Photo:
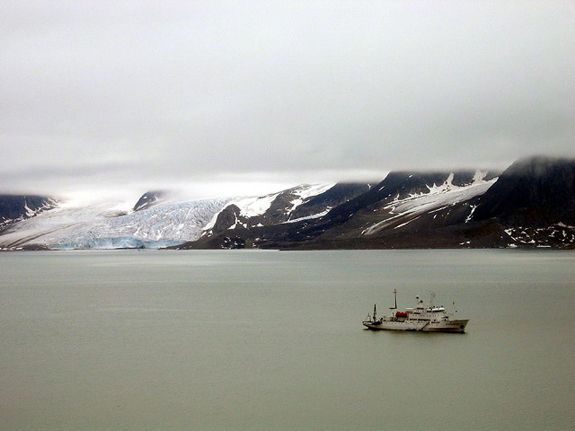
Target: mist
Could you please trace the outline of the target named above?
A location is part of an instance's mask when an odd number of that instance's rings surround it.
[[[406,1],[204,2],[175,1],[71,2],[4,2],[0,23],[0,185],[1,191],[56,194],[132,194],[160,188],[180,188],[197,197],[263,192],[303,182],[378,180],[392,169],[504,168],[516,159],[533,154],[575,157],[575,111],[575,8],[570,1],[531,2]]]

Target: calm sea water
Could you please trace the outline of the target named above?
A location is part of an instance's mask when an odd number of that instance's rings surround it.
[[[575,252],[467,251],[337,251],[333,252],[161,251],[0,253],[0,430],[35,430],[451,430],[575,430]],[[393,303],[392,289],[399,289],[399,306],[411,306],[417,294],[427,298],[432,290],[449,309],[454,299],[459,316],[471,318],[466,335],[375,332],[363,330],[361,323],[376,301],[382,311]]]

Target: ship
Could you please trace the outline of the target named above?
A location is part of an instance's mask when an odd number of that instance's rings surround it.
[[[373,315],[368,314],[367,319],[362,322],[365,327],[370,330],[416,331],[423,332],[435,332],[464,333],[470,319],[465,319],[453,318],[457,312],[454,310],[453,314],[449,314],[444,306],[437,306],[433,305],[434,294],[429,305],[425,305],[422,299],[418,295],[416,298],[416,306],[412,308],[406,308],[402,311],[397,310],[397,290],[394,289],[394,307],[390,307],[392,313],[388,316],[377,317],[377,307],[374,303]]]

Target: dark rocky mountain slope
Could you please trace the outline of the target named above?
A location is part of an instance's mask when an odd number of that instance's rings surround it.
[[[159,190],[157,191],[148,191],[142,195],[134,206],[132,211],[139,211],[147,209],[161,202],[166,196],[167,192]]]
[[[56,205],[56,201],[50,197],[34,195],[16,195],[4,194],[0,196],[0,232],[10,225],[39,214],[44,211],[54,208]]]
[[[478,205],[475,215],[476,219],[487,219],[495,217],[506,224],[513,225],[527,224],[539,227],[560,222],[575,224],[575,161],[571,160],[536,157],[536,158],[520,160],[511,165],[501,176],[499,181],[478,200]]]
[[[302,185],[273,194],[257,198],[242,199],[231,203],[222,210],[206,228],[205,232],[201,239],[194,243],[188,243],[182,248],[241,248],[245,246],[247,240],[249,247],[262,246],[274,238],[297,233],[297,227],[312,224],[323,217],[332,209],[370,190],[370,184],[354,183],[339,183],[322,185]],[[289,240],[299,241],[301,239],[290,236]]]
[[[200,248],[224,247],[228,244],[252,247],[292,248],[361,247],[379,247],[385,245],[372,240],[378,236],[373,234],[383,229],[386,223],[396,226],[423,212],[439,207],[445,202],[453,203],[483,193],[495,180],[494,173],[467,171],[458,172],[412,173],[407,172],[391,173],[377,185],[369,188],[364,185],[362,193],[356,193],[362,189],[355,186],[354,193],[346,195],[335,205],[325,205],[316,209],[315,216],[294,218],[278,223],[232,224],[236,219],[230,217],[227,223],[211,231],[196,243],[183,245],[183,247]],[[337,190],[337,186],[323,194],[320,194],[308,202],[306,206],[311,206],[316,202],[326,200],[327,194]]]
[[[392,172],[376,185],[357,183],[302,185],[260,197],[195,201],[178,200],[160,191],[150,191],[141,196],[131,212],[118,212],[115,205],[105,202],[84,206],[64,206],[52,211],[58,203],[46,196],[0,195],[0,249],[8,250],[39,247],[50,248],[114,248],[142,246],[156,248],[167,246],[178,248],[265,248],[290,249],[367,248],[532,248],[536,247],[575,248],[575,160],[543,157],[518,160],[501,173],[469,170],[436,172]]]
[[[239,208],[228,207],[221,215],[227,222],[208,232],[197,242],[184,244],[181,248],[224,248],[249,247],[291,249],[360,248],[404,248],[539,247],[572,248],[575,243],[575,160],[536,157],[517,161],[502,173],[473,171],[437,172],[392,172],[383,181],[363,192],[342,200],[336,205],[317,207],[315,216],[284,219],[255,219],[250,223],[238,216]],[[313,200],[321,200],[323,195],[319,194]]]

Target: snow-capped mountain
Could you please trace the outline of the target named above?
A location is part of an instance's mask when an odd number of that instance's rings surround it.
[[[276,217],[262,217],[266,212],[242,219],[242,210],[232,203],[221,212],[200,240],[183,247],[295,247],[306,246],[322,248],[338,244],[350,245],[367,244],[381,232],[391,228],[405,226],[422,215],[465,201],[482,194],[498,180],[494,173],[475,171],[428,173],[406,172],[391,173],[375,187],[365,184],[340,184],[322,189],[299,208],[307,210],[299,214],[281,205],[275,205],[283,211],[272,212]],[[273,202],[279,195],[271,195],[253,201]],[[295,192],[291,189],[283,192],[287,197]]]
[[[241,218],[239,207],[230,206],[218,216],[219,229],[212,229],[196,242],[185,244],[181,248],[232,248],[241,247],[322,249],[327,248],[429,248],[488,247],[543,247],[566,248],[575,247],[575,160],[532,158],[516,162],[502,173],[481,171],[425,172],[391,172],[383,181],[367,190],[337,204],[316,208],[316,212],[306,217],[298,217],[292,213],[267,224],[257,218]]]
[[[241,234],[249,238],[251,232],[259,231],[259,228],[269,228],[281,230],[285,229],[289,231],[290,227],[283,228],[282,225],[291,226],[307,220],[319,220],[333,208],[369,190],[369,184],[306,184],[264,196],[238,199],[231,202],[210,221],[202,236],[203,241],[209,243],[213,237],[216,244],[221,241],[221,247],[235,244],[227,237]]]
[[[317,184],[315,185],[302,185],[275,193],[260,197],[253,197],[243,198],[230,202],[211,222],[206,229],[206,235],[211,235],[215,232],[240,228],[248,229],[253,227],[284,223],[304,217],[313,217],[317,214],[309,214],[301,209],[314,197],[324,193],[335,186],[335,184]]]
[[[442,184],[427,186],[427,190],[423,192],[410,194],[406,197],[400,198],[399,192],[391,202],[387,203],[381,207],[382,216],[382,220],[365,228],[361,233],[363,235],[372,235],[386,228],[400,228],[416,220],[423,214],[436,212],[458,203],[467,201],[472,198],[483,194],[498,180],[495,178],[485,181],[486,172],[478,172],[475,173],[472,183],[459,185],[453,185],[454,173],[450,173],[447,178]]]
[[[553,247],[558,248],[575,246],[575,160],[541,157],[536,157],[515,162],[502,174],[499,181],[473,203],[476,209],[471,219],[480,225],[489,225],[497,231],[504,246],[519,247]]]
[[[384,180],[363,196],[335,210],[328,216],[333,222],[345,225],[344,237],[354,236],[361,237],[375,236],[379,233],[389,229],[397,229],[407,225],[425,214],[436,212],[485,193],[497,180],[495,173],[482,171],[458,171],[454,172],[419,173],[415,172],[392,172]]]
[[[356,241],[367,247],[401,248],[406,247],[426,248],[447,247],[540,247],[571,248],[575,243],[575,160],[536,157],[517,161],[496,178],[494,172],[481,177],[476,174],[471,180],[468,175],[454,175],[456,181],[433,182],[440,187],[425,186],[429,191],[417,192],[413,197],[408,194],[398,195],[390,202],[389,197],[380,202],[367,205],[337,227],[331,229],[317,238],[319,242],[342,244]],[[408,182],[404,175],[397,175],[396,181],[388,181],[397,184]],[[384,213],[384,218],[376,222],[379,212]],[[382,184],[391,178],[391,173]]]
[[[223,200],[175,200],[164,192],[149,192],[140,197],[131,209],[121,212],[117,205],[109,203],[75,205],[46,198],[25,196],[0,198],[0,249],[64,249],[164,247],[177,248],[302,248],[313,249],[336,248],[409,248],[536,247],[575,248],[575,160],[537,157],[518,161],[501,173],[474,170],[435,172],[392,172],[376,185],[353,183],[302,185],[264,196]]]
[[[0,195],[0,233],[10,225],[35,216],[43,212],[54,208],[57,204],[56,200],[50,197],[31,195]]]
[[[179,244],[185,241],[192,241],[199,238],[203,228],[218,211],[226,204],[226,200],[214,199],[212,200],[181,201],[157,203],[147,209],[141,208],[130,213],[120,212],[110,203],[100,203],[87,205],[62,204],[51,210],[17,223],[0,236],[0,247],[6,249],[43,247],[53,249],[95,249],[132,248],[156,248]]]

